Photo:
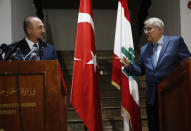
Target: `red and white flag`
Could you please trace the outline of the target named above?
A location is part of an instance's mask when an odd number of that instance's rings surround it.
[[[76,37],[76,41],[74,58],[73,75],[71,97],[70,101],[74,108],[89,131],[102,131],[102,121],[101,112],[100,99],[98,85],[97,63],[96,58],[96,50],[95,46],[94,27],[93,18],[92,5],[92,1],[90,0],[80,0],[80,5],[78,17],[78,21]]]
[[[135,77],[129,75],[124,69],[124,67],[121,67],[120,62],[116,57],[121,57],[119,58],[126,57],[130,61],[133,63],[135,62],[134,49],[132,35],[130,20],[127,2],[127,0],[118,0],[118,8],[116,26],[115,38],[114,49],[113,59],[112,76],[112,85],[113,85],[120,90],[121,88],[122,106],[122,115],[124,118],[124,131],[130,131],[128,130],[136,131],[140,131],[142,130],[141,125],[140,115],[139,104],[139,100],[138,85]]]

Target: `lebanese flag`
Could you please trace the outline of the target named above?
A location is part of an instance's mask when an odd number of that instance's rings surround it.
[[[140,113],[139,104],[139,100],[138,85],[135,77],[134,76],[130,76],[124,69],[124,67],[121,67],[120,62],[116,57],[121,57],[119,58],[126,57],[130,62],[135,63],[134,49],[132,35],[130,20],[128,9],[127,0],[118,0],[118,8],[116,26],[115,38],[114,49],[113,59],[112,76],[112,85],[113,85],[120,90],[121,88],[122,106],[122,115],[124,118],[124,131],[130,131],[128,130],[136,131],[140,131],[142,130],[141,126]]]
[[[89,131],[102,131],[102,122],[101,111],[100,100],[98,84],[98,76],[97,71],[96,52],[95,46],[94,27],[93,18],[92,5],[92,1],[90,0],[80,0],[80,7],[78,17],[78,21],[76,37],[76,41],[74,58],[73,75],[72,85],[71,96],[70,101],[74,108]]]

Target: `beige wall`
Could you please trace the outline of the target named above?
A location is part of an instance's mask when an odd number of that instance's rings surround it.
[[[12,1],[11,4],[11,15],[12,21],[11,19],[12,35],[12,42],[18,41],[19,40],[23,38],[24,37],[23,24],[22,26],[23,20],[26,16],[33,15],[35,15],[35,8],[33,4],[33,0],[10,0]]]
[[[19,39],[23,38],[24,34],[22,27],[22,22],[25,16],[26,17],[28,15],[34,15],[35,13],[35,9],[33,5],[33,0],[0,0],[0,37],[0,44],[3,43],[9,44],[16,41],[21,40]]]
[[[168,35],[179,35],[181,34],[180,19],[180,11],[179,0],[152,0],[152,4],[153,4],[149,11],[149,17],[157,17],[161,18],[164,22],[165,26],[165,33]]]
[[[180,6],[181,22],[181,34],[183,37],[185,41],[185,42],[189,48],[190,52],[191,50],[191,9],[188,8],[187,5],[190,0],[180,0]]]
[[[75,46],[76,33],[77,25],[78,14],[78,10],[57,10],[53,9],[55,10],[45,10],[44,13],[46,17],[47,15],[49,28],[47,28],[48,38],[53,43],[57,50],[74,50]],[[116,10],[94,10],[94,14],[93,12],[94,18],[95,33],[96,49],[99,50],[112,50],[113,48],[114,37],[115,29],[116,14]]]
[[[187,2],[191,0],[153,0],[152,3],[153,4],[149,11],[149,16],[152,17],[159,17],[163,19],[165,24],[165,33],[168,35],[178,35],[183,37],[190,51],[191,51],[191,30],[191,10],[187,8]]]
[[[1,17],[0,22],[0,44],[5,43],[11,43],[12,34],[11,31],[11,0],[0,0],[0,19]]]

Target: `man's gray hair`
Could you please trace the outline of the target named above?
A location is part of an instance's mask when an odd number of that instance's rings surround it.
[[[164,33],[164,23],[161,19],[157,18],[153,18],[155,17],[147,19],[144,23],[145,25],[149,23],[153,22],[154,25],[161,28],[163,33]]]

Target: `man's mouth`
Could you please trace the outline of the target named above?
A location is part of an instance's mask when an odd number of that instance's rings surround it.
[[[148,35],[146,35],[146,38],[150,38],[150,36]]]

